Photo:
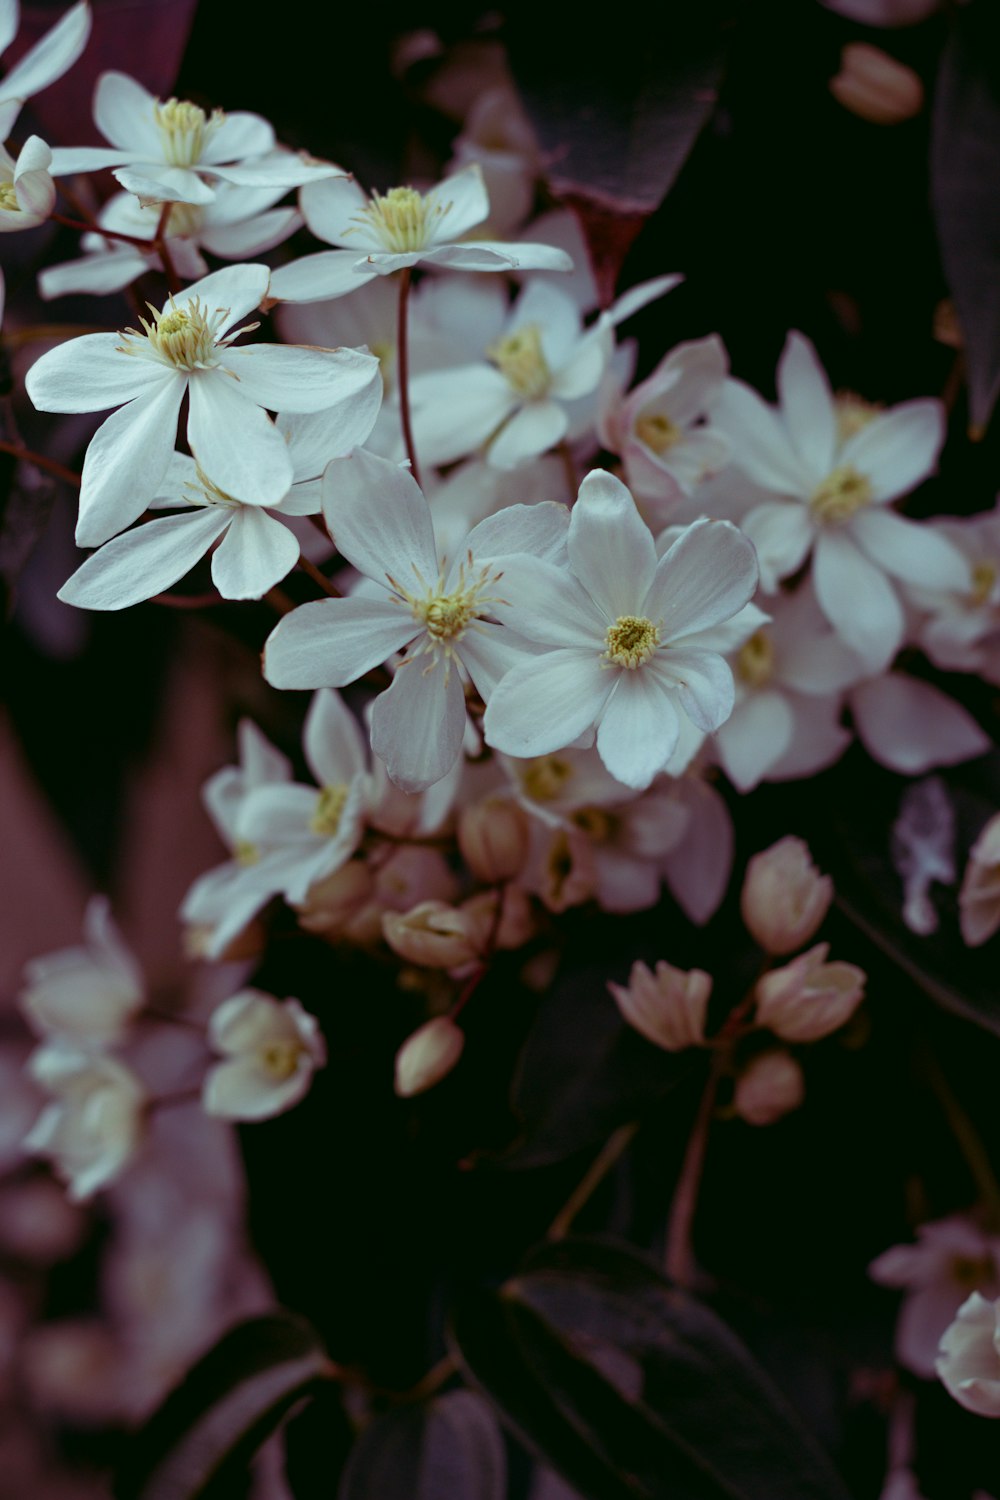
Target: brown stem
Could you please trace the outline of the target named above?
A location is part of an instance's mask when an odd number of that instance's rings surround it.
[[[558,1241],[565,1237],[570,1230],[575,1219],[601,1183],[627,1149],[638,1129],[638,1122],[632,1122],[618,1128],[601,1149],[586,1173],[551,1223],[546,1235],[548,1241]]]
[[[459,1016],[471,999],[489,971],[495,950],[503,913],[506,885],[502,883],[495,887],[496,905],[487,938],[483,948],[481,963],[465,984],[449,1013],[449,1018],[454,1021]]]
[[[707,1148],[709,1132],[725,1055],[717,1052],[713,1057],[709,1073],[688,1142],[679,1178],[676,1186],[668,1220],[665,1268],[667,1275],[680,1285],[690,1286],[693,1276],[692,1230]]]
[[[148,602],[163,606],[181,610],[192,610],[214,606],[222,602],[221,596],[215,590],[207,593],[187,595],[179,595],[168,593],[163,593],[152,596]]]
[[[30,463],[79,488],[81,481],[81,476],[59,463],[23,446],[0,440],[0,450],[24,462]]]
[[[53,213],[50,217],[54,221],[64,226],[80,232],[91,233],[97,233],[103,237],[118,240],[131,245],[146,252],[151,251],[155,246],[149,240],[107,228],[96,223],[73,219],[59,213]]]
[[[327,596],[334,598],[342,597],[340,590],[324,575],[320,569],[304,556],[300,556],[298,565]]]
[[[397,333],[397,363],[401,420],[403,438],[412,474],[418,485],[421,483],[411,423],[409,392],[408,324],[408,302],[411,283],[411,267],[405,267],[400,274]]]
[[[176,271],[167,239],[167,227],[172,207],[172,203],[166,202],[162,205],[153,245],[160,258],[166,279],[170,296],[175,296],[181,289],[181,280]]]
[[[273,587],[264,594],[263,599],[280,615],[290,614],[296,607],[295,603],[284,591],[277,587]]]

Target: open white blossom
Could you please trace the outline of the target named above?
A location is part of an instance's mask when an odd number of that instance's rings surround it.
[[[797,333],[790,334],[778,367],[780,406],[776,411],[741,381],[727,380],[712,409],[712,420],[731,443],[733,464],[770,496],[749,510],[740,524],[757,549],[763,588],[773,592],[779,580],[797,571],[812,553],[812,577],[821,611],[848,645],[876,671],[892,660],[905,636],[905,615],[894,580],[933,589],[968,589],[970,569],[959,551],[940,533],[922,523],[905,520],[889,507],[932,473],[944,436],[943,408],[933,399],[908,401],[887,411],[860,411],[855,401],[850,423],[838,423],[841,412],[811,343]]]
[[[52,211],[55,201],[55,187],[50,174],[51,150],[38,136],[30,136],[15,161],[0,144],[0,232],[14,232],[34,227],[46,220]]]
[[[752,544],[730,523],[702,520],[687,528],[661,560],[627,488],[611,475],[596,469],[583,480],[568,531],[569,569],[536,558],[525,558],[504,579],[504,601],[495,606],[498,618],[549,649],[508,671],[489,699],[483,727],[488,743],[508,754],[522,757],[549,754],[595,731],[597,748],[609,772],[628,787],[643,788],[668,764],[679,738],[682,714],[707,733],[716,730],[733,709],[733,674],[716,650],[702,647],[701,635],[731,618],[749,602],[758,581]]]
[[[42,91],[65,74],[81,55],[89,38],[92,22],[91,10],[87,0],[82,0],[67,11],[60,19],[0,80],[0,143],[10,136],[24,102]],[[0,55],[5,52],[16,35],[19,26],[20,10],[18,0],[0,0]]]
[[[207,1113],[229,1119],[251,1121],[270,1118],[289,1109],[305,1096],[315,1071],[326,1062],[326,1046],[317,1021],[294,998],[281,1002],[262,992],[249,988],[230,998],[213,1013],[209,1023],[209,1039],[213,1048],[227,1059],[211,1069],[205,1080],[202,1103]]]
[[[1000,1298],[991,1301],[975,1290],[960,1307],[953,1322],[942,1337],[936,1367],[939,1378],[956,1401],[970,1411],[991,1418],[1000,1417]]]
[[[247,112],[225,113],[218,108],[209,113],[190,101],[173,98],[160,102],[133,77],[113,70],[100,76],[94,95],[94,119],[98,129],[111,144],[107,147],[65,147],[54,152],[53,175],[62,175],[111,168],[121,185],[148,202],[210,203],[214,197],[216,180],[247,187],[278,187],[288,189],[341,173],[338,167],[277,148],[273,128],[262,116]]]
[[[940,590],[908,589],[908,599],[923,615],[915,633],[915,640],[937,666],[950,671],[972,672],[1000,686],[1000,504],[991,511],[968,517],[940,517],[930,523],[968,559],[969,576],[963,589]]]
[[[122,1173],[141,1141],[146,1092],[136,1075],[116,1059],[54,1042],[38,1048],[29,1061],[30,1076],[54,1098],[43,1109],[25,1140],[26,1150],[50,1158],[59,1177],[68,1184],[70,1200],[83,1201]]]
[[[550,556],[564,545],[566,508],[551,504],[511,507],[477,525],[451,558],[438,558],[428,503],[409,472],[361,450],[329,464],[324,476],[324,516],[339,552],[380,589],[308,604],[287,615],[272,632],[265,649],[264,672],[271,684],[285,688],[344,686],[407,648],[390,688],[376,699],[371,716],[372,749],[385,763],[390,777],[406,791],[423,790],[446,775],[461,753],[466,721],[462,667],[485,698],[524,644],[516,633],[494,623],[501,575],[505,591],[508,575],[488,560],[524,550]]]
[[[357,378],[357,352],[262,344],[234,347],[232,342],[246,329],[224,332],[259,305],[267,292],[268,267],[250,264],[220,269],[175,295],[137,331],[88,334],[68,341],[47,352],[27,371],[26,390],[38,410],[85,413],[117,406],[92,438],[84,461],[76,539],[80,546],[96,546],[138,519],[158,490],[172,461],[181,401],[188,394],[187,439],[200,468],[218,489],[249,504],[266,505],[281,501],[292,483],[293,471],[287,443],[266,412],[317,412],[335,405]]]
[[[489,216],[489,199],[480,167],[474,163],[425,193],[405,185],[368,196],[352,178],[337,178],[310,185],[299,197],[307,225],[317,237],[339,248],[301,258],[274,273],[271,290],[273,297],[293,301],[313,301],[341,296],[354,290],[369,279],[424,262],[454,269],[484,272],[502,272],[517,269],[571,270],[573,261],[564,252],[548,245],[464,239]]]
[[[125,945],[111,915],[110,904],[106,897],[94,896],[88,904],[84,920],[85,946],[60,950],[29,961],[25,966],[20,1004],[29,1022],[43,1036],[55,1036],[81,1047],[110,1045],[121,1039],[133,1014],[144,1004],[144,982],[140,966]]]

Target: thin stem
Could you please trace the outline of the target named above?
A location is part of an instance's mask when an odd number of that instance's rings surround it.
[[[149,240],[107,228],[96,223],[73,219],[59,213],[54,213],[49,217],[57,223],[80,232],[99,234],[103,237],[118,240],[131,245],[147,253],[155,247]]]
[[[77,487],[81,485],[81,476],[61,464],[21,445],[0,440],[0,451],[5,452],[24,462],[30,463]]]
[[[546,1235],[548,1241],[562,1240],[570,1230],[575,1219],[604,1179],[625,1152],[638,1130],[638,1122],[632,1122],[618,1128],[601,1149],[586,1173],[551,1223]]]
[[[414,1386],[403,1392],[396,1393],[396,1399],[411,1402],[423,1401],[438,1391],[457,1371],[457,1364],[451,1356],[445,1356],[426,1373]]]
[[[166,202],[162,205],[153,246],[159,255],[167,282],[170,296],[175,296],[181,289],[181,282],[174,265],[167,238],[167,227],[172,207],[172,203]]]
[[[667,1275],[680,1285],[689,1286],[693,1278],[692,1230],[707,1149],[709,1132],[722,1070],[723,1053],[715,1053],[687,1145],[668,1220],[665,1268]]]
[[[939,1103],[952,1131],[980,1195],[988,1225],[992,1232],[1000,1231],[1000,1187],[986,1148],[975,1126],[953,1091],[936,1056],[928,1047],[922,1049],[921,1061],[927,1080]]]
[[[397,334],[397,361],[401,423],[404,442],[412,474],[418,485],[421,483],[411,423],[409,392],[408,324],[408,302],[411,283],[411,267],[405,267],[400,274]]]
[[[266,603],[280,615],[290,614],[296,607],[293,601],[284,591],[277,587],[273,587],[264,594],[263,598]]]
[[[148,602],[158,605],[181,610],[191,610],[214,606],[222,602],[221,595],[214,591],[205,593],[188,595],[180,595],[168,593],[162,593],[151,597]]]
[[[298,565],[327,596],[335,598],[342,597],[341,592],[322,572],[317,566],[304,556],[300,556]]]
[[[471,999],[489,971],[494,954],[502,920],[506,889],[506,885],[502,883],[495,887],[496,905],[483,951],[480,965],[468,980],[450,1010],[449,1018],[454,1021],[459,1016]]]

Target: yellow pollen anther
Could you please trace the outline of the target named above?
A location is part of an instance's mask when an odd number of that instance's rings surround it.
[[[7,211],[22,212],[13,182],[0,184],[0,209]]]
[[[197,297],[192,299],[183,309],[171,306],[159,312],[148,303],[153,320],[140,319],[142,332],[129,328],[125,333],[137,339],[144,336],[147,341],[147,351],[153,352],[159,359],[180,369],[191,370],[214,366],[217,362],[218,329],[228,310],[218,310],[211,318]],[[141,347],[128,342],[122,348],[123,352],[134,354],[144,352]]]
[[[282,1081],[292,1076],[296,1071],[303,1048],[297,1040],[290,1039],[268,1041],[261,1049],[259,1056],[264,1069],[277,1081]]]
[[[592,806],[579,809],[572,814],[572,822],[594,842],[603,843],[608,841],[613,834],[617,821],[612,814],[599,807]]]
[[[774,668],[774,647],[770,636],[765,630],[757,630],[739,651],[736,662],[736,674],[741,681],[753,688],[764,687],[772,677]]]
[[[632,671],[643,665],[658,647],[660,637],[659,626],[646,618],[627,615],[619,617],[607,631],[605,661]]]
[[[257,862],[260,856],[258,848],[253,844],[247,841],[238,841],[233,850],[235,862],[242,867],[247,867]]]
[[[540,327],[530,323],[499,340],[487,349],[487,354],[517,393],[530,399],[544,395],[551,383],[552,373],[543,352]]]
[[[522,783],[525,793],[531,800],[543,802],[553,800],[560,795],[566,784],[573,777],[574,769],[571,763],[549,756],[536,759],[527,765],[522,774]]]
[[[845,522],[859,510],[870,503],[872,496],[870,481],[850,465],[843,465],[834,469],[815,490],[810,502],[810,507],[816,520],[821,523],[835,525]]]
[[[470,592],[464,591],[448,595],[436,595],[418,603],[416,612],[423,621],[429,634],[437,640],[451,640],[461,636],[475,612],[475,598]]]
[[[952,1280],[967,1291],[989,1287],[996,1283],[997,1275],[992,1258],[986,1255],[981,1257],[965,1256],[958,1254],[952,1258],[949,1268]]]
[[[845,442],[872,421],[883,408],[877,403],[870,402],[855,393],[848,391],[843,391],[836,394],[834,402],[838,437],[841,442]]]
[[[373,192],[370,202],[357,217],[372,227],[386,250],[395,253],[407,253],[421,250],[427,247],[437,224],[451,208],[451,203],[428,199],[411,187],[394,187],[384,196]]]
[[[322,789],[318,798],[315,810],[309,824],[310,830],[317,835],[331,837],[335,836],[338,832],[349,789],[347,783],[331,786],[327,786]]]
[[[662,455],[675,445],[683,436],[683,430],[667,416],[661,413],[650,413],[642,415],[636,420],[634,430],[639,441],[657,455]]]
[[[209,117],[198,105],[172,97],[165,102],[154,105],[154,117],[163,139],[164,159],[173,166],[190,167],[200,162],[204,148],[226,119],[223,111],[216,109]]]
[[[972,588],[969,595],[970,601],[975,607],[980,607],[989,602],[996,588],[998,577],[998,567],[995,562],[983,560],[972,567]]]

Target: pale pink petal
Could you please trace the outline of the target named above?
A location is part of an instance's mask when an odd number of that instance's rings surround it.
[[[691,921],[702,926],[714,914],[724,897],[732,868],[734,844],[733,823],[726,803],[717,790],[706,782],[687,776],[678,784],[677,792],[689,813],[689,822],[683,838],[664,858],[661,867],[674,898]]]
[[[984,754],[992,747],[989,738],[965,709],[933,685],[900,673],[890,673],[852,690],[850,703],[858,735],[873,758],[881,764],[907,775],[919,775],[936,766],[956,764]]]
[[[604,470],[595,469],[584,478],[571,514],[567,542],[570,566],[597,606],[610,622],[621,616],[643,614],[641,606],[649,591],[657,568],[656,548],[650,531],[640,516],[631,493],[622,482]]]
[[[847,644],[873,668],[880,669],[893,658],[903,639],[905,624],[902,607],[896,594],[882,571],[869,561],[844,531],[825,529],[817,537],[813,562],[813,578],[817,600],[828,621]]]
[[[777,382],[782,412],[792,444],[809,473],[819,482],[833,469],[837,440],[837,422],[832,392],[825,372],[810,341],[797,332],[791,332],[778,365]]]
[[[797,571],[808,555],[816,532],[808,508],[797,501],[775,501],[756,506],[742,519],[741,528],[755,546],[760,570],[761,587],[769,594],[777,589],[780,580]]]
[[[924,524],[906,520],[889,509],[863,509],[853,517],[849,527],[853,538],[872,560],[892,576],[921,587],[938,590],[971,591],[972,583],[970,564],[958,548],[939,532]]]
[[[773,691],[762,691],[751,694],[734,708],[732,715],[716,732],[716,742],[723,768],[731,781],[742,792],[750,791],[763,779],[788,748],[792,737],[794,722],[792,713],[783,695]]]

